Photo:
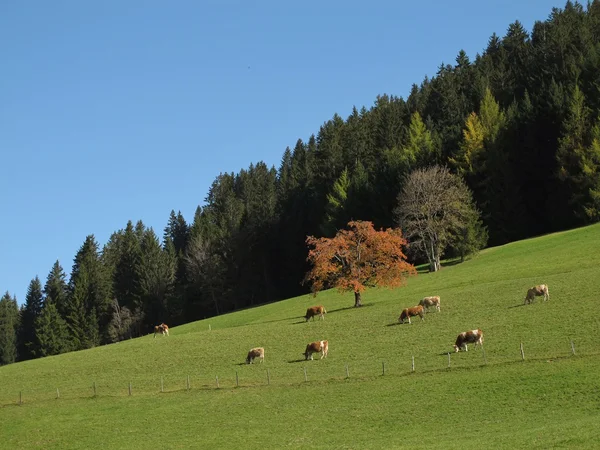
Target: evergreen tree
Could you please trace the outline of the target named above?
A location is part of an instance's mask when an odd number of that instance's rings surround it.
[[[17,357],[17,332],[19,324],[19,310],[17,304],[16,298],[11,297],[7,291],[0,299],[0,366],[15,362]]]
[[[134,230],[132,222],[128,221],[126,227],[123,231],[118,241],[118,252],[113,278],[113,296],[119,300],[120,304],[132,309],[139,305],[140,299],[140,294],[138,289],[139,283],[139,267],[142,259],[141,252],[141,246],[138,231]]]
[[[68,313],[66,320],[70,338],[70,347],[74,350],[78,350],[91,348],[99,344],[100,336],[96,313],[94,308],[91,305],[93,300],[90,298],[91,290],[91,281],[88,272],[87,265],[82,265],[77,273],[77,279],[74,283],[68,304]]]
[[[332,190],[327,196],[327,200],[325,220],[322,226],[323,235],[331,237],[347,222],[345,214],[346,203],[348,199],[348,191],[350,184],[350,180],[348,174],[348,170],[344,169],[339,177],[333,185]]]
[[[66,281],[66,276],[63,269],[58,260],[54,264],[48,276],[43,292],[45,296],[44,304],[53,303],[61,316],[66,316],[66,309],[68,293],[68,287]]]
[[[406,141],[403,146],[401,156],[403,169],[403,173],[408,173],[416,168],[432,165],[436,163],[439,155],[434,141],[430,132],[426,127],[419,113],[416,112],[412,114]]]
[[[40,315],[37,317],[35,325],[36,331],[36,338],[39,345],[39,356],[47,356],[60,354],[70,351],[70,341],[69,334],[66,322],[60,315],[54,302],[46,301]]]
[[[36,336],[35,324],[42,311],[43,303],[42,284],[37,276],[30,282],[23,307],[18,335],[18,351],[20,360],[27,360],[35,358],[39,356],[39,343]]]
[[[138,274],[142,309],[145,311],[146,325],[150,325],[154,323],[171,322],[171,318],[178,315],[179,311],[170,311],[169,299],[174,287],[175,280],[176,262],[175,255],[168,252],[163,251],[158,238],[152,228],[145,231],[141,245],[141,262],[138,269]]]
[[[600,178],[600,120],[589,130],[590,110],[585,104],[585,98],[580,89],[576,86],[573,95],[568,115],[563,126],[563,135],[559,141],[559,146],[557,154],[557,158],[560,165],[559,177],[563,181],[570,191],[570,203],[575,213],[584,220],[598,221],[599,217],[598,189]]]
[[[74,349],[89,348],[99,344],[101,335],[106,340],[106,332],[110,318],[110,282],[99,255],[97,243],[93,235],[88,235],[75,257],[69,285],[69,296],[66,319],[73,342]]]

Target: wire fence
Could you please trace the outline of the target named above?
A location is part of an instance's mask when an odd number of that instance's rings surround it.
[[[509,355],[491,352],[486,354],[486,346],[471,347],[467,352],[446,352],[436,355],[436,358],[423,358],[411,354],[408,358],[374,362],[357,361],[329,364],[325,367],[314,361],[290,361],[292,368],[277,367],[277,369],[266,367],[259,363],[253,364],[251,371],[234,369],[228,373],[173,375],[161,375],[138,377],[132,376],[130,381],[101,379],[91,381],[87,384],[70,384],[66,381],[60,386],[50,386],[38,381],[35,385],[25,386],[17,392],[0,389],[0,407],[29,404],[42,401],[108,397],[123,397],[145,395],[157,395],[183,391],[200,390],[230,389],[275,386],[291,386],[312,382],[342,382],[350,378],[363,381],[383,376],[404,376],[467,369],[485,366],[497,366],[509,363],[593,356],[599,353],[584,352],[577,348],[574,341],[569,341],[567,345],[551,354],[547,352],[540,353],[539,349],[529,352],[526,344],[522,343]]]

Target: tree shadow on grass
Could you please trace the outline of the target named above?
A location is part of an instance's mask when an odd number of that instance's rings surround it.
[[[352,310],[356,309],[357,310],[364,308],[369,307],[374,305],[374,303],[363,303],[363,305],[359,307],[351,306],[339,308],[333,310],[327,311],[327,314],[330,314],[343,311]]]

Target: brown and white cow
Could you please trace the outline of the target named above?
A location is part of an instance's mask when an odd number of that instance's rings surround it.
[[[456,341],[454,345],[455,352],[459,352],[462,347],[466,351],[468,351],[468,344],[472,342],[475,346],[479,345],[483,345],[483,333],[481,329],[477,329],[460,333],[457,337]]]
[[[423,319],[424,321],[424,310],[423,306],[419,305],[413,307],[402,310],[401,314],[399,317],[399,322],[404,323],[404,319],[408,319],[408,323],[411,324],[411,320],[410,317],[415,316],[420,316],[422,321]]]
[[[262,347],[256,347],[258,348],[254,348],[250,349],[247,355],[246,362],[247,364],[251,364],[255,358],[259,358],[260,363],[264,362],[264,348]]]
[[[439,313],[440,311],[440,297],[438,296],[431,296],[429,297],[424,297],[419,303],[419,305],[423,306],[427,311],[431,308],[435,307]]]
[[[154,327],[154,337],[159,333],[163,335],[169,335],[169,328],[166,324],[162,323],[161,324]]]
[[[548,285],[543,284],[532,287],[528,290],[525,299],[524,304],[528,304],[533,302],[536,296],[543,296],[543,300],[545,301],[549,300],[549,296]]]
[[[321,352],[321,360],[328,355],[328,340],[320,340],[322,341],[317,341],[309,343],[306,347],[304,354],[306,360],[313,360],[313,353],[317,353]]]
[[[317,306],[309,307],[306,312],[305,318],[307,322],[311,317],[314,321],[315,316],[319,315],[322,320],[324,320],[324,314],[327,313],[324,306],[320,305]]]

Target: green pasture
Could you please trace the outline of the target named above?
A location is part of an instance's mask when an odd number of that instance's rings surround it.
[[[420,273],[399,290],[373,289],[363,293],[363,308],[353,309],[354,295],[327,291],[315,298],[304,296],[172,328],[170,337],[148,336],[99,348],[0,367],[0,436],[4,448],[293,448],[600,448],[600,323],[597,293],[600,279],[600,224],[484,250],[478,257],[460,264],[448,265],[436,274]],[[429,312],[423,321],[413,318],[412,325],[396,323],[402,308],[416,305],[420,298],[431,295],[441,296],[441,313]],[[458,332],[479,327],[484,331],[484,347],[448,355]],[[329,339],[329,358],[305,362],[301,354],[309,341]],[[522,305],[527,288],[540,283],[549,284],[550,301]],[[324,304],[328,312],[324,321],[305,322],[302,317],[308,305]],[[265,364],[243,364],[249,347],[265,346]],[[524,347],[525,361],[521,359],[520,342]]]

